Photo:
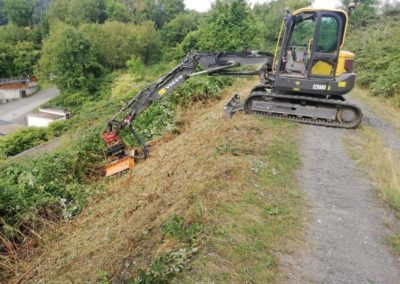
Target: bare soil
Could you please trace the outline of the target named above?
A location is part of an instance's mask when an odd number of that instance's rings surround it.
[[[306,237],[306,243],[304,248],[289,255],[283,255],[280,260],[288,276],[283,279],[283,283],[400,283],[400,259],[392,255],[384,240],[391,233],[384,223],[394,216],[378,202],[372,184],[356,170],[355,163],[346,153],[341,137],[348,134],[356,135],[357,130],[342,130],[312,126],[303,126],[301,153],[303,162],[303,168],[298,174],[298,178],[303,190],[307,195],[313,205],[309,231]],[[399,140],[395,133],[394,127],[373,115],[366,106],[353,99],[352,102],[362,107],[365,117],[365,123],[378,129],[388,145],[396,146]]]

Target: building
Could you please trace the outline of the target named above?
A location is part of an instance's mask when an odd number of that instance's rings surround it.
[[[59,121],[64,121],[70,118],[70,111],[69,113],[66,109],[52,108],[42,108],[36,113],[31,113],[27,115],[27,125],[29,126],[40,127],[48,127],[52,122]]]
[[[33,94],[37,91],[38,87],[36,80],[32,80],[29,78],[17,77],[19,78],[14,78],[0,79],[0,103],[6,103],[10,101],[22,98],[29,96]]]

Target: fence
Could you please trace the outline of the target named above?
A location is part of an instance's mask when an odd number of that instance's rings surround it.
[[[31,80],[27,77],[13,77],[9,78],[0,78],[0,85],[8,84],[23,83],[29,82]]]

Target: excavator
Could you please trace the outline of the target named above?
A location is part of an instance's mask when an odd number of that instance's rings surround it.
[[[356,75],[352,70],[355,55],[343,49],[349,17],[346,10],[303,8],[291,13],[287,10],[280,31],[274,54],[266,52],[232,52],[206,53],[190,52],[179,65],[153,83],[148,85],[134,97],[125,103],[118,113],[108,122],[106,131],[101,135],[107,146],[111,162],[106,168],[105,176],[110,176],[133,168],[138,160],[146,159],[150,153],[148,145],[140,137],[132,125],[133,120],[152,104],[169,95],[179,86],[189,79],[196,76],[259,76],[260,83],[253,88],[248,96],[242,102],[239,95],[234,95],[224,108],[226,118],[232,118],[233,114],[239,111],[246,113],[289,120],[307,124],[341,128],[355,128],[361,123],[363,115],[359,107],[345,102],[344,96],[354,88]],[[130,151],[118,134],[126,128],[137,141],[143,149]],[[247,66],[255,66],[257,70],[248,70]]]

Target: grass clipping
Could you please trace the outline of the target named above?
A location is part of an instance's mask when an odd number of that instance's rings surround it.
[[[296,128],[294,124],[238,114],[230,121],[225,121],[222,113],[224,102],[203,109],[192,109],[183,117],[182,130],[179,136],[167,138],[153,145],[151,157],[136,167],[133,178],[126,176],[109,181],[109,190],[106,197],[90,204],[77,219],[56,229],[49,237],[43,237],[41,246],[22,262],[14,278],[8,282],[59,283],[70,281],[77,283],[114,282],[168,282],[180,272],[176,282],[206,281],[232,283],[255,282],[259,283],[275,279],[279,272],[276,254],[287,249],[290,241],[298,238],[303,218],[301,212],[303,197],[296,188],[294,173],[299,164],[296,140]],[[160,274],[159,267],[163,268],[163,279],[152,278]],[[171,267],[164,268],[172,261]],[[248,87],[241,90],[248,92]]]

